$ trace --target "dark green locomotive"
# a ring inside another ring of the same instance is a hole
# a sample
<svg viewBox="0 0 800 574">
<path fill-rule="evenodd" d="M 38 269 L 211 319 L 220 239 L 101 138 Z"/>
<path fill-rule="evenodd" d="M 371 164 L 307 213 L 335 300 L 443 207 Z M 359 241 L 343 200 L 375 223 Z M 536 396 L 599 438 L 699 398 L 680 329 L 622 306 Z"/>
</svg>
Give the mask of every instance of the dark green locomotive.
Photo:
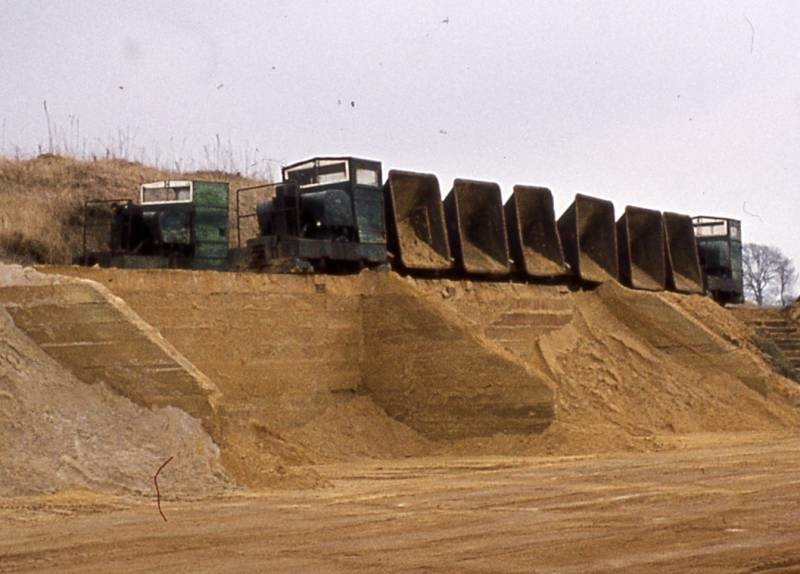
<svg viewBox="0 0 800 574">
<path fill-rule="evenodd" d="M 200 181 L 171 180 L 142 184 L 138 203 L 128 200 L 92 200 L 86 203 L 84 219 L 84 264 L 98 263 L 103 266 L 145 268 L 226 269 L 228 262 L 228 235 L 229 189 L 227 183 Z M 87 248 L 96 228 L 101 228 L 109 243 L 103 248 L 93 251 Z"/>
<path fill-rule="evenodd" d="M 282 183 L 276 185 L 274 197 L 259 203 L 256 209 L 259 231 L 259 236 L 248 241 L 247 246 L 253 263 L 257 268 L 278 270 L 351 269 L 363 266 L 376 266 L 387 262 L 384 197 L 380 162 L 350 157 L 319 157 L 285 166 L 282 171 Z"/>
<path fill-rule="evenodd" d="M 739 220 L 705 216 L 693 217 L 693 222 L 696 240 L 705 282 L 705 288 L 714 299 L 721 303 L 744 303 L 742 264 L 741 224 Z"/>
</svg>

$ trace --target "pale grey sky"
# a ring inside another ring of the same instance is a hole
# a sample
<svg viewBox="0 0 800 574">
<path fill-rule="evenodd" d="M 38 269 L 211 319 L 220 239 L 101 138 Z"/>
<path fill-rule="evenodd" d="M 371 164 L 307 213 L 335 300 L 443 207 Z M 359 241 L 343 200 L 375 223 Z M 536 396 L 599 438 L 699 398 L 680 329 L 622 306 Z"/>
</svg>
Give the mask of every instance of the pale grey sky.
<svg viewBox="0 0 800 574">
<path fill-rule="evenodd" d="M 41 101 L 46 99 L 52 119 L 73 148 L 111 146 L 122 129 L 135 154 L 165 162 L 174 158 L 201 162 L 217 134 L 234 145 L 238 161 L 268 158 L 289 162 L 320 154 L 362 155 L 384 161 L 384 170 L 395 168 L 434 172 L 446 194 L 455 176 L 498 181 L 507 196 L 515 183 L 546 185 L 553 190 L 559 215 L 577 191 L 613 200 L 618 213 L 628 204 L 692 214 L 718 214 L 742 219 L 744 240 L 777 245 L 800 264 L 800 32 L 800 1 L 654 2 L 286 1 L 7 1 L 0 2 L 0 116 L 3 153 L 14 153 L 15 145 L 32 154 L 49 140 Z"/>
</svg>

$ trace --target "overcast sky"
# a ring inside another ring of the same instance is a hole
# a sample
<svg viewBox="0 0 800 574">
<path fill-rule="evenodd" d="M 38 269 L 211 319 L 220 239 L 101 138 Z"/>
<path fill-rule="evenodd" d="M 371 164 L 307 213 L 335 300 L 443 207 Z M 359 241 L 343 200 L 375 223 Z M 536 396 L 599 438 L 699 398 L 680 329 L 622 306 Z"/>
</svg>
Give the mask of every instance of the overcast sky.
<svg viewBox="0 0 800 574">
<path fill-rule="evenodd" d="M 233 146 L 237 162 L 291 162 L 315 155 L 357 155 L 382 160 L 385 167 L 436 173 L 445 194 L 456 176 L 500 182 L 507 197 L 515 183 L 549 186 L 554 192 L 558 216 L 579 192 L 613 200 L 618 213 L 628 204 L 695 215 L 715 214 L 742 219 L 744 240 L 777 245 L 800 264 L 800 1 L 646 2 L 292 1 L 112 1 L 0 0 L 0 115 L 2 152 L 12 155 L 17 147 L 31 154 L 49 142 L 42 102 L 46 99 L 58 145 L 97 150 L 124 141 L 132 154 L 164 162 L 202 163 L 218 136 Z"/>
</svg>

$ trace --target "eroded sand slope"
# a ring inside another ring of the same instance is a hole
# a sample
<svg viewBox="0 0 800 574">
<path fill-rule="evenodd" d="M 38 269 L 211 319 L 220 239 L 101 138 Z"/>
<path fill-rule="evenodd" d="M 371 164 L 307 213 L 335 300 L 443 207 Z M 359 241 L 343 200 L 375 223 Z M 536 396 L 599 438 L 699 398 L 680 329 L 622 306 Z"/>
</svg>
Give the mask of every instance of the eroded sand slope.
<svg viewBox="0 0 800 574">
<path fill-rule="evenodd" d="M 160 464 L 170 456 L 175 457 L 161 482 L 175 495 L 219 492 L 233 485 L 221 463 L 219 448 L 203 428 L 201 421 L 176 406 L 138 404 L 120 392 L 119 387 L 97 380 L 84 382 L 17 326 L 12 318 L 21 310 L 5 298 L 0 311 L 0 461 L 0 497 L 53 491 L 69 486 L 81 486 L 101 490 L 151 492 L 153 475 Z M 60 280 L 15 268 L 3 268 L 0 284 L 0 296 L 13 296 L 9 286 L 40 294 L 43 288 L 53 295 L 62 287 L 75 287 Z M 196 386 L 191 404 L 196 404 L 205 396 L 201 388 Z M 88 356 L 99 357 L 103 353 L 96 351 Z M 74 294 L 74 289 L 66 288 L 64 292 Z M 86 379 L 87 374 L 75 368 Z"/>
<path fill-rule="evenodd" d="M 796 388 L 773 373 L 747 341 L 747 332 L 729 313 L 706 298 L 636 292 L 610 283 L 590 292 L 573 292 L 561 286 L 406 279 L 391 273 L 366 272 L 356 276 L 292 276 L 156 270 L 110 270 L 69 267 L 45 269 L 50 273 L 77 276 L 97 282 L 94 293 L 109 293 L 147 342 L 161 349 L 177 367 L 175 386 L 144 385 L 122 378 L 99 385 L 79 363 L 49 346 L 41 316 L 31 323 L 29 310 L 42 302 L 41 291 L 6 284 L 4 303 L 16 334 L 24 331 L 33 350 L 63 372 L 63 386 L 105 393 L 151 417 L 178 412 L 209 449 L 186 464 L 222 465 L 235 483 L 250 486 L 311 486 L 323 483 L 313 466 L 329 461 L 439 454 L 566 454 L 621 450 L 652 450 L 676 444 L 669 438 L 688 433 L 751 431 L 784 433 L 798 424 Z M 105 434 L 111 446 L 131 433 L 113 425 Z M 32 435 L 36 422 L 15 425 Z M 109 340 L 119 342 L 119 334 L 106 330 Z M 75 376 L 95 385 L 77 384 Z M 73 313 L 67 322 L 82 322 Z"/>
</svg>

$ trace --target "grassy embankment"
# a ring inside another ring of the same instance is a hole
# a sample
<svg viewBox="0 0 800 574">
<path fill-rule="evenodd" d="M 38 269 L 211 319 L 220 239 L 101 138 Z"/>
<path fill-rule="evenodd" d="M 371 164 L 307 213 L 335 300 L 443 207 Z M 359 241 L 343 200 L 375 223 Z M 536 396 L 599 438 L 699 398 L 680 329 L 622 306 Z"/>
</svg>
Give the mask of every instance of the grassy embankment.
<svg viewBox="0 0 800 574">
<path fill-rule="evenodd" d="M 2 202 L 0 209 L 0 260 L 22 263 L 71 263 L 82 251 L 83 206 L 86 199 L 101 198 L 107 199 L 124 198 L 135 199 L 140 183 L 169 179 L 199 179 L 230 182 L 232 204 L 235 189 L 260 182 L 234 174 L 212 171 L 182 173 L 160 170 L 139 163 L 116 159 L 82 160 L 47 154 L 31 159 L 12 159 L 0 158 L 0 195 Z M 231 211 L 232 238 L 235 242 L 235 214 Z"/>
</svg>

